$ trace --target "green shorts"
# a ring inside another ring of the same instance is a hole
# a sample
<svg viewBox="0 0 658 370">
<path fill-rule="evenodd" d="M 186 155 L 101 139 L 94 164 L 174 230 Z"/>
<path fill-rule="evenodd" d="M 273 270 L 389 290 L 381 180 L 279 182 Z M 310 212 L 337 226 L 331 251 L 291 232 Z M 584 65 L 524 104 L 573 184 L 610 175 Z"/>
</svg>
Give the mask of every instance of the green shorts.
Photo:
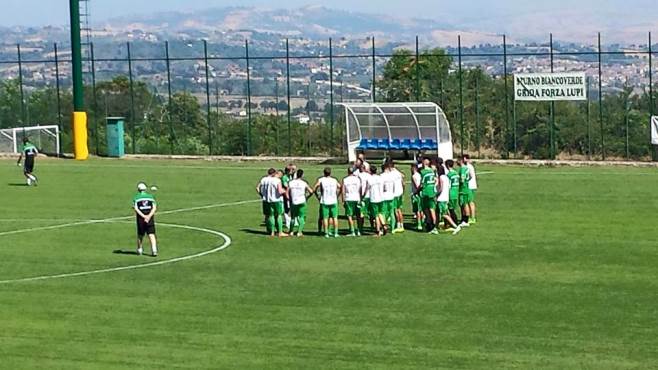
<svg viewBox="0 0 658 370">
<path fill-rule="evenodd" d="M 359 211 L 359 202 L 353 201 L 346 201 L 344 205 L 345 211 L 345 213 L 347 217 L 355 217 L 359 216 L 360 212 Z"/>
<path fill-rule="evenodd" d="M 415 195 L 411 197 L 411 201 L 413 213 L 417 213 L 422 211 L 420 203 L 420 197 Z"/>
<path fill-rule="evenodd" d="M 434 196 L 430 197 L 426 196 L 421 196 L 421 206 L 422 210 L 432 210 L 436 208 L 436 200 Z"/>
<path fill-rule="evenodd" d="M 304 204 L 295 205 L 291 205 L 291 216 L 293 219 L 296 218 L 301 217 L 299 218 L 304 218 L 306 217 L 307 209 L 307 203 L 302 203 Z"/>
<path fill-rule="evenodd" d="M 270 216 L 274 216 L 277 217 L 283 215 L 284 213 L 284 207 L 283 202 L 271 202 L 273 203 L 268 203 L 269 213 L 266 215 Z"/>
<path fill-rule="evenodd" d="M 438 209 L 439 217 L 443 217 L 443 216 L 448 214 L 449 213 L 449 209 L 448 202 L 438 202 Z"/>
<path fill-rule="evenodd" d="M 383 215 L 388 216 L 393 209 L 394 205 L 394 200 L 386 200 L 388 201 L 383 201 L 381 204 L 381 211 Z"/>
<path fill-rule="evenodd" d="M 378 203 L 374 203 L 370 202 L 370 216 L 372 217 L 376 217 L 383 214 L 383 203 L 385 202 Z"/>
<path fill-rule="evenodd" d="M 471 191 L 470 190 L 459 194 L 459 202 L 460 206 L 464 206 L 467 205 L 473 201 L 473 195 Z"/>
<path fill-rule="evenodd" d="M 339 216 L 338 208 L 338 204 L 330 205 L 325 205 L 321 204 L 320 206 L 322 218 L 323 219 L 335 218 Z"/>
<path fill-rule="evenodd" d="M 361 206 L 360 213 L 362 217 L 366 218 L 370 218 L 371 215 L 370 210 L 370 200 L 369 198 L 365 198 L 362 203 Z"/>
<path fill-rule="evenodd" d="M 403 196 L 399 196 L 394 199 L 394 205 L 396 210 L 401 209 L 402 209 L 404 204 L 403 200 Z"/>
<path fill-rule="evenodd" d="M 459 209 L 459 199 L 455 198 L 451 198 L 449 201 L 448 205 L 450 210 L 455 210 Z"/>
</svg>

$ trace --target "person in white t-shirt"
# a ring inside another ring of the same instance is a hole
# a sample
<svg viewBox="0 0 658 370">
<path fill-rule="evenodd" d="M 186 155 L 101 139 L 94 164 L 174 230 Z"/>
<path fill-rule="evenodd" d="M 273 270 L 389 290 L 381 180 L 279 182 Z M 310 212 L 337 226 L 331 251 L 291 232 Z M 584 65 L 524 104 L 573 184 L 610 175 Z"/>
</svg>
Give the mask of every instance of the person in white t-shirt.
<svg viewBox="0 0 658 370">
<path fill-rule="evenodd" d="M 420 197 L 421 183 L 422 177 L 416 164 L 411 164 L 411 194 L 412 210 L 417 223 L 416 228 L 417 230 L 422 231 L 423 229 L 424 214 L 421 205 Z"/>
<path fill-rule="evenodd" d="M 284 211 L 283 202 L 283 196 L 285 192 L 281 181 L 282 171 L 277 172 L 275 169 L 269 169 L 267 177 L 262 179 L 257 189 L 265 203 L 264 212 L 267 217 L 266 226 L 271 237 L 275 236 L 275 231 L 280 238 L 288 235 L 283 232 L 283 219 L 282 219 Z"/>
<path fill-rule="evenodd" d="M 313 189 L 311 189 L 307 182 L 303 178 L 305 172 L 301 169 L 296 171 L 295 179 L 289 182 L 287 191 L 291 204 L 290 209 L 292 221 L 291 229 L 290 230 L 292 235 L 296 232 L 297 237 L 303 237 L 303 233 L 305 225 L 307 212 L 307 198 L 313 193 Z"/>
<path fill-rule="evenodd" d="M 358 160 L 360 160 L 363 166 L 365 166 L 366 171 L 369 172 L 370 172 L 371 165 L 366 161 L 365 154 L 363 153 L 359 153 L 358 156 Z"/>
<path fill-rule="evenodd" d="M 476 223 L 476 207 L 475 200 L 478 187 L 475 169 L 468 154 L 464 154 L 464 164 L 465 162 L 469 173 L 469 179 L 468 186 L 471 192 L 469 201 L 470 217 L 469 221 L 471 225 Z"/>
<path fill-rule="evenodd" d="M 438 219 L 443 218 L 448 225 L 454 230 L 452 235 L 455 235 L 461 231 L 461 226 L 458 226 L 452 218 L 449 211 L 449 202 L 450 196 L 451 182 L 446 173 L 442 165 L 437 168 L 437 172 L 439 176 L 439 180 L 437 186 L 438 194 L 438 208 L 439 214 Z"/>
<path fill-rule="evenodd" d="M 362 187 L 361 180 L 356 169 L 353 167 L 348 169 L 348 176 L 342 180 L 342 198 L 344 205 L 346 215 L 348 220 L 350 231 L 350 236 L 361 236 L 361 231 L 357 225 L 360 218 L 360 205 L 362 198 Z"/>
<path fill-rule="evenodd" d="M 367 184 L 367 190 L 370 200 L 370 208 L 369 210 L 370 214 L 374 219 L 377 236 L 382 236 L 384 228 L 386 227 L 386 221 L 382 209 L 384 201 L 383 188 L 383 181 L 381 176 L 377 174 L 377 168 L 373 166 L 370 170 L 371 174 Z"/>
<path fill-rule="evenodd" d="M 404 186 L 404 175 L 396 168 L 393 160 L 391 159 L 388 163 L 391 176 L 394 181 L 394 194 L 393 207 L 394 215 L 396 219 L 397 227 L 392 231 L 395 233 L 399 233 L 404 232 L 404 217 L 402 209 L 403 205 Z"/>
<path fill-rule="evenodd" d="M 256 187 L 256 191 L 259 195 L 262 201 L 262 212 L 264 219 L 264 223 L 267 228 L 267 232 L 270 233 L 271 231 L 269 227 L 268 221 L 269 215 L 269 205 L 267 202 L 267 188 L 270 178 L 275 175 L 276 171 L 274 168 L 270 168 L 267 173 L 267 175 L 262 178 L 259 182 Z"/>
<path fill-rule="evenodd" d="M 335 178 L 331 177 L 331 168 L 328 167 L 324 169 L 324 177 L 319 178 L 313 190 L 315 194 L 320 190 L 320 206 L 324 229 L 325 231 L 325 237 L 329 238 L 331 235 L 328 225 L 333 224 L 333 236 L 338 238 L 338 197 L 341 192 L 341 185 Z"/>
</svg>

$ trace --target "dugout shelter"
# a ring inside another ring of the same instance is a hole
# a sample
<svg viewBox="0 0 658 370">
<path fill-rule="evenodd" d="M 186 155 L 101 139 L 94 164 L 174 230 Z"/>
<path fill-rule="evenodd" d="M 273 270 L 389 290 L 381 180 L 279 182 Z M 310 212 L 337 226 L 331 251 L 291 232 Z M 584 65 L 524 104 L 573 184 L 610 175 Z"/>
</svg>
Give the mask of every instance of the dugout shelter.
<svg viewBox="0 0 658 370">
<path fill-rule="evenodd" d="M 453 148 L 452 137 L 449 123 L 443 110 L 435 103 L 422 103 L 343 103 L 339 104 L 345 111 L 347 148 L 350 162 L 356 160 L 357 153 L 362 151 L 407 152 L 420 152 L 435 153 L 445 159 L 453 159 Z"/>
</svg>

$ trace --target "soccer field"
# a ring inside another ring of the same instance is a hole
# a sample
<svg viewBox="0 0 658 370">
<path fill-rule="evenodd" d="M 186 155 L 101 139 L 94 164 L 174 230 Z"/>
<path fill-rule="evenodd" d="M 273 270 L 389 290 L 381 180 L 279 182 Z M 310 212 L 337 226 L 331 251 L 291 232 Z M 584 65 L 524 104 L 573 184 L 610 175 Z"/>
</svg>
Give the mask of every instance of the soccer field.
<svg viewBox="0 0 658 370">
<path fill-rule="evenodd" d="M 0 368 L 84 369 L 97 368 L 357 369 L 376 368 L 482 369 L 505 368 L 580 369 L 642 369 L 658 367 L 658 233 L 656 225 L 658 171 L 654 169 L 614 168 L 563 168 L 479 167 L 478 223 L 456 236 L 408 232 L 377 239 L 373 237 L 328 239 L 310 235 L 305 238 L 270 239 L 263 235 L 261 205 L 254 188 L 270 163 L 246 164 L 199 162 L 93 160 L 86 162 L 38 160 L 39 187 L 25 187 L 21 172 L 11 160 L 0 160 Z M 135 225 L 130 206 L 136 182 L 157 183 L 159 258 L 122 253 L 134 251 Z M 307 231 L 316 232 L 317 202 L 312 199 Z M 303 166 L 310 181 L 321 174 L 321 166 Z M 333 173 L 342 177 L 345 166 L 336 166 Z"/>
</svg>

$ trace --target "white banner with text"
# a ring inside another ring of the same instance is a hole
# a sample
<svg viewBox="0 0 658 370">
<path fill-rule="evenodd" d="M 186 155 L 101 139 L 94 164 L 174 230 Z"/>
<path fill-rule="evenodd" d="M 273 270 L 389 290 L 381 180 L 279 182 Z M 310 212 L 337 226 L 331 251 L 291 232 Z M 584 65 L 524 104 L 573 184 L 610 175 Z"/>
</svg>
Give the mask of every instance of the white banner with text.
<svg viewBox="0 0 658 370">
<path fill-rule="evenodd" d="M 587 100 L 587 79 L 585 73 L 534 73 L 532 74 L 518 74 L 514 75 L 514 89 L 516 101 L 576 101 Z"/>
</svg>

